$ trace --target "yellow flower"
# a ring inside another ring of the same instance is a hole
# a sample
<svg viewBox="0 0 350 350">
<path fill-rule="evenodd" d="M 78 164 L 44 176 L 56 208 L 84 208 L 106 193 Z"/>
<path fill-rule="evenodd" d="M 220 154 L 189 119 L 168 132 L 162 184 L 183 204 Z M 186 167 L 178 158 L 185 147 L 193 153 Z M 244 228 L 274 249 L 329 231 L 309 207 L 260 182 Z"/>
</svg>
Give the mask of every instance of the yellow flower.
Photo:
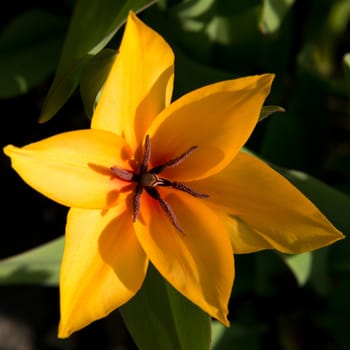
<svg viewBox="0 0 350 350">
<path fill-rule="evenodd" d="M 193 91 L 170 104 L 173 85 L 174 58 L 172 50 L 162 38 L 130 12 L 120 49 L 106 82 L 91 123 L 91 129 L 63 133 L 20 148 L 10 145 L 3 150 L 11 158 L 13 167 L 30 186 L 50 198 L 71 208 L 67 217 L 66 239 L 60 279 L 61 319 L 58 336 L 65 337 L 109 313 L 131 299 L 141 287 L 150 261 L 169 283 L 185 296 L 223 324 L 228 325 L 227 307 L 234 278 L 234 266 L 233 253 L 243 253 L 273 248 L 288 253 L 297 253 L 322 247 L 342 238 L 342 234 L 334 228 L 315 206 L 287 181 L 258 159 L 240 151 L 255 127 L 262 106 L 271 86 L 273 74 L 266 74 L 221 82 Z"/>
</svg>

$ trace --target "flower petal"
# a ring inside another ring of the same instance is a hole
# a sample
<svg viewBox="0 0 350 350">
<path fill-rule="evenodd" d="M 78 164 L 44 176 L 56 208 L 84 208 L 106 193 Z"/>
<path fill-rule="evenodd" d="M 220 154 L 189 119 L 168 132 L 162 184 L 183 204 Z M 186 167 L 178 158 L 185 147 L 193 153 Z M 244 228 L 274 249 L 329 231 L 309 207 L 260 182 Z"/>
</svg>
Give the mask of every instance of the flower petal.
<svg viewBox="0 0 350 350">
<path fill-rule="evenodd" d="M 108 130 L 124 136 L 134 152 L 143 140 L 146 130 L 155 116 L 170 103 L 173 88 L 174 56 L 171 49 L 161 36 L 143 23 L 131 12 L 128 18 L 125 31 L 120 48 L 120 52 L 117 56 L 104 87 L 92 120 L 92 128 Z"/>
<path fill-rule="evenodd" d="M 167 197 L 164 190 L 161 197 L 169 203 L 183 229 L 183 233 L 177 231 L 165 213 L 160 207 L 158 202 L 146 195 L 142 196 L 141 217 L 135 223 L 136 233 L 140 243 L 149 258 L 156 268 L 170 284 L 174 286 L 178 291 L 209 314 L 228 326 L 227 308 L 234 277 L 234 265 L 232 249 L 226 229 L 213 211 L 208 208 L 201 200 L 182 193 L 170 193 Z"/>
<path fill-rule="evenodd" d="M 9 145 L 4 148 L 4 153 L 11 158 L 12 166 L 18 173 L 31 187 L 48 197 L 66 206 L 90 209 L 106 208 L 116 202 L 120 190 L 126 183 L 111 177 L 110 166 L 128 167 L 126 160 L 130 155 L 130 151 L 121 137 L 106 131 L 96 130 L 81 130 L 59 134 L 21 148 Z"/>
<path fill-rule="evenodd" d="M 191 92 L 174 102 L 161 113 L 153 122 L 148 133 L 151 137 L 152 155 L 152 164 L 158 165 L 176 157 L 183 152 L 194 146 L 199 146 L 181 165 L 164 171 L 164 176 L 181 181 L 186 181 L 204 178 L 216 173 L 225 167 L 234 157 L 247 140 L 257 123 L 262 105 L 269 92 L 274 75 L 269 74 L 254 76 L 216 83 Z"/>
<path fill-rule="evenodd" d="M 223 208 L 215 208 L 217 213 L 228 230 L 233 250 L 237 254 L 243 254 L 256 252 L 265 249 L 274 249 L 274 245 L 267 239 L 265 239 L 263 235 L 241 220 L 237 217 L 232 217 L 225 214 L 220 215 L 219 213 Z"/>
<path fill-rule="evenodd" d="M 133 228 L 131 214 L 125 210 L 125 206 L 119 205 L 118 207 L 114 207 L 105 212 L 97 210 L 71 209 L 68 215 L 65 246 L 61 270 L 60 283 L 60 293 L 61 319 L 59 329 L 59 337 L 64 338 L 94 321 L 105 316 L 132 298 L 140 288 L 145 277 L 148 264 L 148 260 L 137 239 Z"/>
<path fill-rule="evenodd" d="M 225 220 L 226 225 L 231 227 L 231 238 L 236 253 L 243 253 L 273 248 L 286 253 L 299 253 L 316 249 L 330 244 L 344 237 L 316 207 L 316 206 L 283 177 L 266 164 L 255 157 L 245 153 L 239 153 L 226 169 L 210 178 L 190 184 L 197 190 L 210 194 L 209 200 L 215 205 L 216 210 L 239 219 L 236 223 L 233 218 Z"/>
</svg>

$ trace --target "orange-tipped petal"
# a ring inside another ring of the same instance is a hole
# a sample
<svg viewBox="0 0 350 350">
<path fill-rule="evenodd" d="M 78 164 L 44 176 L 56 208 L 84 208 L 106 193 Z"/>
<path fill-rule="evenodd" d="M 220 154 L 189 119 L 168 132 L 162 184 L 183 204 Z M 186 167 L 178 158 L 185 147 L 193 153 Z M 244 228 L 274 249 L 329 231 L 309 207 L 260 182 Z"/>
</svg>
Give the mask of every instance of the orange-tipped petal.
<svg viewBox="0 0 350 350">
<path fill-rule="evenodd" d="M 60 295 L 61 317 L 59 329 L 59 337 L 64 338 L 94 321 L 105 316 L 132 298 L 140 288 L 145 277 L 148 264 L 148 260 L 137 239 L 132 224 L 131 213 L 125 211 L 125 207 L 121 206 L 111 208 L 107 211 L 71 209 L 68 215 L 66 234 L 66 239 L 60 277 Z"/>
<path fill-rule="evenodd" d="M 92 209 L 105 208 L 116 202 L 119 195 L 119 191 L 126 183 L 111 177 L 110 167 L 114 165 L 127 167 L 126 159 L 130 156 L 129 149 L 122 138 L 109 132 L 97 130 L 81 130 L 59 134 L 21 148 L 9 145 L 4 148 L 5 154 L 11 158 L 12 166 L 25 182 L 42 194 L 66 206 Z"/>
<path fill-rule="evenodd" d="M 204 178 L 216 173 L 225 167 L 234 157 L 250 136 L 258 120 L 263 103 L 269 92 L 274 75 L 270 74 L 265 74 L 216 83 L 191 92 L 180 98 L 164 110 L 153 122 L 148 133 L 151 137 L 152 155 L 152 164 L 157 165 L 176 157 L 193 146 L 199 146 L 191 155 L 178 166 L 169 169 L 164 172 L 164 176 L 181 181 L 187 181 Z"/>
<path fill-rule="evenodd" d="M 227 168 L 210 178 L 190 184 L 199 191 L 205 191 L 210 195 L 209 201 L 213 203 L 217 211 L 238 218 L 238 222 L 228 218 L 224 221 L 229 228 L 235 253 L 243 253 L 272 248 L 287 253 L 299 253 L 316 249 L 330 244 L 344 237 L 316 207 L 313 203 L 283 177 L 263 162 L 255 157 L 245 153 L 239 153 Z"/>
<path fill-rule="evenodd" d="M 124 136 L 134 152 L 143 140 L 145 133 L 151 122 L 170 102 L 173 86 L 174 56 L 171 49 L 161 36 L 142 22 L 131 12 L 128 18 L 125 31 L 120 48 L 104 87 L 92 120 L 92 128 L 108 130 Z"/>
<path fill-rule="evenodd" d="M 140 243 L 150 260 L 165 279 L 187 298 L 227 326 L 229 324 L 227 318 L 227 308 L 234 277 L 234 264 L 232 250 L 227 232 L 223 224 L 214 213 L 204 204 L 203 199 L 193 198 L 189 194 L 177 193 L 170 193 L 167 197 L 164 192 L 161 197 L 168 202 L 183 230 L 182 234 L 176 229 L 158 203 L 146 195 L 143 196 L 141 206 L 141 215 L 135 224 L 136 233 Z"/>
</svg>

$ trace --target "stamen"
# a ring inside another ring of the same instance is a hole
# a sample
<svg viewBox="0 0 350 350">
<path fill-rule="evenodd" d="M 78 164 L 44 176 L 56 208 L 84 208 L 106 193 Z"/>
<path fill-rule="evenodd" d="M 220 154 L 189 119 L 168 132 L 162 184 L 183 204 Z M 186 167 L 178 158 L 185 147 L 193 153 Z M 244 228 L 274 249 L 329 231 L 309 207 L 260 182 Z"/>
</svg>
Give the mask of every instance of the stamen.
<svg viewBox="0 0 350 350">
<path fill-rule="evenodd" d="M 137 184 L 133 198 L 133 222 L 135 223 L 138 217 L 140 210 L 140 205 L 141 195 L 143 190 L 143 186 L 139 184 Z"/>
<path fill-rule="evenodd" d="M 173 167 L 177 165 L 183 161 L 186 158 L 195 150 L 199 147 L 197 146 L 193 146 L 179 156 L 166 162 L 167 163 L 162 164 L 151 169 L 150 172 L 158 174 L 164 170 L 164 169 L 169 167 Z"/>
<path fill-rule="evenodd" d="M 110 168 L 113 174 L 118 178 L 125 181 L 136 183 L 135 190 L 132 200 L 133 210 L 133 222 L 136 222 L 139 215 L 140 209 L 141 196 L 144 188 L 153 199 L 157 200 L 173 225 L 180 233 L 184 232 L 169 204 L 161 198 L 160 194 L 157 189 L 158 186 L 171 187 L 177 190 L 179 190 L 198 198 L 206 198 L 210 195 L 200 193 L 195 191 L 183 183 L 169 180 L 162 177 L 158 176 L 165 168 L 173 167 L 179 164 L 198 148 L 198 146 L 193 146 L 179 156 L 153 168 L 148 170 L 151 154 L 151 147 L 149 135 L 146 135 L 145 140 L 143 158 L 138 172 L 133 172 L 113 166 Z"/>
<path fill-rule="evenodd" d="M 207 194 L 203 194 L 195 191 L 186 185 L 182 183 L 178 182 L 173 182 L 172 181 L 171 186 L 176 189 L 187 193 L 195 197 L 200 198 L 207 198 L 210 196 Z"/>
<path fill-rule="evenodd" d="M 161 206 L 166 213 L 168 217 L 176 229 L 181 233 L 183 233 L 183 230 L 178 221 L 173 211 L 169 205 L 165 200 L 161 199 L 159 201 Z"/>
<path fill-rule="evenodd" d="M 118 178 L 125 181 L 132 181 L 133 177 L 134 177 L 134 173 L 131 172 L 127 170 L 118 168 L 119 167 L 113 166 L 110 168 L 113 174 Z"/>
<path fill-rule="evenodd" d="M 159 192 L 153 187 L 154 188 L 145 187 L 146 192 L 154 199 L 158 201 L 172 223 L 177 230 L 181 233 L 183 233 L 183 230 L 176 217 L 173 211 L 167 202 L 161 198 Z"/>
</svg>

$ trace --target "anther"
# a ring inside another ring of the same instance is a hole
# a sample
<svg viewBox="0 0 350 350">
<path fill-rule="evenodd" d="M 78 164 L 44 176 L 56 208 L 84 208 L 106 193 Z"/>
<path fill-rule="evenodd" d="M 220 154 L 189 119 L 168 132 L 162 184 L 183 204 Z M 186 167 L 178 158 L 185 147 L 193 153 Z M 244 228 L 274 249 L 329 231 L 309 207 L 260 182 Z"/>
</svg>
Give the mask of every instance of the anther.
<svg viewBox="0 0 350 350">
<path fill-rule="evenodd" d="M 158 201 L 172 223 L 177 230 L 181 233 L 183 233 L 183 230 L 176 217 L 173 211 L 169 205 L 166 201 L 162 199 L 159 193 L 156 188 L 146 188 L 146 192 L 153 198 Z"/>
<path fill-rule="evenodd" d="M 158 174 L 164 170 L 166 168 L 173 167 L 179 164 L 180 163 L 189 156 L 192 152 L 198 148 L 198 146 L 193 146 L 179 156 L 151 169 L 150 172 Z"/>
<path fill-rule="evenodd" d="M 111 169 L 112 173 L 118 178 L 125 181 L 132 181 L 133 177 L 134 177 L 134 173 L 131 172 L 127 170 L 121 169 L 115 166 L 114 165 Z"/>
<path fill-rule="evenodd" d="M 207 198 L 210 196 L 207 194 L 203 194 L 196 191 L 195 191 L 186 185 L 182 183 L 178 182 L 173 182 L 172 181 L 171 186 L 176 189 L 187 193 L 195 197 L 200 198 Z"/>
</svg>

